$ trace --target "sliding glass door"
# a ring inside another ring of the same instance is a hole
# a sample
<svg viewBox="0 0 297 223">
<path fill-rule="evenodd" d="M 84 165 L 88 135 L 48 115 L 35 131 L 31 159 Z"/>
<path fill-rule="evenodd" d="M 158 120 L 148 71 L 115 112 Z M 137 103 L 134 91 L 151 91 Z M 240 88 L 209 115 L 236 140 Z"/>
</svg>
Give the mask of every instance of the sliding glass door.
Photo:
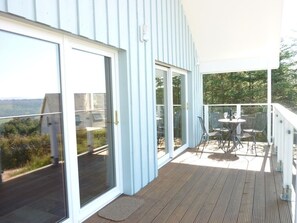
<svg viewBox="0 0 297 223">
<path fill-rule="evenodd" d="M 186 75 L 175 72 L 173 72 L 172 75 L 172 98 L 173 102 L 172 106 L 173 116 L 174 121 L 173 122 L 174 136 L 173 134 L 174 142 L 174 150 L 178 149 L 187 143 L 187 134 L 186 136 L 187 130 L 187 119 L 186 121 L 187 115 L 187 111 L 186 90 Z"/>
<path fill-rule="evenodd" d="M 156 115 L 157 137 L 157 147 L 158 153 L 157 151 L 158 159 L 170 158 L 169 157 L 168 140 L 168 105 L 167 100 L 168 90 L 167 85 L 168 73 L 167 69 L 163 69 L 159 68 L 160 69 L 156 69 L 156 75 L 155 79 L 156 83 Z"/>
<path fill-rule="evenodd" d="M 159 165 L 160 166 L 168 161 L 172 157 L 184 150 L 187 146 L 187 101 L 187 79 L 186 72 L 178 69 L 169 68 L 161 66 L 157 66 L 155 76 L 156 102 L 156 116 L 157 138 L 157 153 Z"/>
<path fill-rule="evenodd" d="M 80 203 L 83 206 L 116 186 L 115 179 L 115 162 L 113 140 L 112 110 L 111 71 L 111 59 L 102 55 L 76 49 L 72 49 L 73 69 L 73 94 L 75 106 L 75 121 L 76 129 L 77 151 L 79 181 Z"/>
</svg>

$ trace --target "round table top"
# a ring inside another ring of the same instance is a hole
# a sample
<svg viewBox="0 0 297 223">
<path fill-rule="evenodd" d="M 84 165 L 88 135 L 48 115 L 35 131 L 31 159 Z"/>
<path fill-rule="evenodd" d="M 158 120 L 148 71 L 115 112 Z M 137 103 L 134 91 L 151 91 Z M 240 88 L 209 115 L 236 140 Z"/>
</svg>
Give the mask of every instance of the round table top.
<svg viewBox="0 0 297 223">
<path fill-rule="evenodd" d="M 243 123 L 247 121 L 244 119 L 242 119 L 238 118 L 240 119 L 233 118 L 232 120 L 228 119 L 220 119 L 217 121 L 224 123 Z"/>
</svg>

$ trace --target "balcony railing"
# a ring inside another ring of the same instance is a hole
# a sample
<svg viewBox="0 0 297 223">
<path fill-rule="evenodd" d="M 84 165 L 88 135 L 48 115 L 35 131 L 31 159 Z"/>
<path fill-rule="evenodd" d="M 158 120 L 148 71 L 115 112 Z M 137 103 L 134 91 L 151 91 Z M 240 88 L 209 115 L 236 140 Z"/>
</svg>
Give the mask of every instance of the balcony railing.
<svg viewBox="0 0 297 223">
<path fill-rule="evenodd" d="M 211 113 L 219 113 L 221 119 L 223 117 L 223 113 L 232 111 L 237 113 L 238 116 L 244 118 L 244 117 L 253 116 L 258 112 L 263 112 L 267 113 L 266 139 L 259 139 L 266 141 L 271 147 L 272 155 L 275 155 L 277 159 L 277 170 L 282 173 L 282 193 L 279 195 L 282 200 L 286 200 L 291 203 L 292 208 L 291 212 L 293 221 L 297 222 L 295 218 L 297 211 L 297 207 L 295 206 L 297 181 L 296 176 L 297 140 L 297 115 L 280 104 L 217 104 L 213 105 L 204 105 L 204 119 L 207 130 L 211 131 L 212 127 Z M 240 126 L 237 130 L 238 134 L 241 131 Z"/>
</svg>

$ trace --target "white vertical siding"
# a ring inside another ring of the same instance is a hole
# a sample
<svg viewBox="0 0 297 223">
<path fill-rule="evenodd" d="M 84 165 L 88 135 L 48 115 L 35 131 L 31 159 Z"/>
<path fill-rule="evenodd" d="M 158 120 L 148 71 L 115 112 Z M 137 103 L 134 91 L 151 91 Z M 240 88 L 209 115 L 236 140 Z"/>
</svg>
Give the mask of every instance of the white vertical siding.
<svg viewBox="0 0 297 223">
<path fill-rule="evenodd" d="M 59 12 L 57 9 L 59 8 L 58 4 L 58 0 L 54 0 L 50 1 L 36 1 L 35 4 L 36 15 L 36 19 L 41 22 L 49 25 L 53 27 L 59 27 Z"/>
<path fill-rule="evenodd" d="M 147 136 L 148 116 L 147 93 L 146 73 L 145 66 L 146 61 L 145 59 L 146 55 L 145 50 L 145 42 L 139 42 L 138 47 L 138 71 L 139 81 L 138 85 L 139 97 L 140 101 L 138 110 L 140 115 L 139 125 L 140 133 L 140 143 L 141 161 L 142 159 L 141 166 L 141 170 L 144 171 L 141 175 L 142 175 L 142 179 L 141 185 L 145 184 L 145 182 L 148 182 L 148 172 L 149 174 L 148 167 L 148 140 Z M 144 24 L 144 5 L 143 0 L 137 0 L 137 14 L 138 28 Z"/>
<path fill-rule="evenodd" d="M 119 30 L 119 47 L 123 49 L 128 49 L 128 29 L 128 12 L 127 1 L 121 1 L 121 3 L 118 8 Z"/>
<path fill-rule="evenodd" d="M 141 141 L 140 127 L 141 123 L 139 123 L 140 119 L 140 113 L 139 108 L 140 104 L 139 89 L 138 57 L 138 37 L 137 14 L 137 0 L 128 0 L 129 24 L 128 23 L 129 31 L 129 49 L 128 47 L 129 55 L 129 69 L 128 73 L 130 74 L 130 92 L 131 90 L 130 99 L 131 103 L 130 106 L 131 118 L 132 116 L 131 123 L 131 134 L 133 138 L 132 143 L 132 153 L 133 167 L 132 165 L 133 173 L 133 181 L 134 191 L 138 191 L 142 186 L 142 181 L 141 164 L 141 144 L 140 139 Z"/>
<path fill-rule="evenodd" d="M 169 64 L 172 64 L 172 28 L 171 11 L 171 4 L 170 0 L 167 0 L 166 3 L 167 15 L 166 13 L 167 29 L 167 33 L 168 31 L 167 38 L 167 50 L 168 58 L 167 60 Z"/>
<path fill-rule="evenodd" d="M 6 0 L 6 4 L 7 8 L 6 7 L 7 12 L 9 12 L 25 18 L 30 20 L 34 20 L 36 19 L 35 12 L 35 1 L 33 0 L 24 1 L 22 0 Z"/>
<path fill-rule="evenodd" d="M 94 39 L 95 35 L 94 30 L 94 10 L 93 0 L 78 0 L 78 33 L 79 35 L 87 37 L 91 39 Z"/>
<path fill-rule="evenodd" d="M 95 39 L 98 41 L 105 43 L 107 43 L 108 31 L 107 12 L 107 5 L 106 1 L 108 0 L 101 0 L 99 1 L 94 1 L 94 5 L 95 23 Z"/>
<path fill-rule="evenodd" d="M 148 182 L 152 181 L 157 175 L 157 158 L 156 143 L 157 145 L 155 132 L 156 128 L 156 122 L 150 120 L 154 120 L 156 116 L 154 107 L 155 103 L 155 91 L 154 84 L 155 80 L 154 73 L 155 73 L 154 68 L 155 60 L 154 62 L 153 43 L 153 36 L 150 32 L 150 40 L 145 45 L 145 75 L 144 73 L 145 78 L 147 99 L 146 104 L 147 102 L 147 123 L 148 121 L 147 129 L 147 133 L 148 143 L 147 147 L 148 153 Z M 152 20 L 153 14 L 151 0 L 144 0 L 144 18 L 146 23 L 150 27 L 152 27 Z"/>
<path fill-rule="evenodd" d="M 156 17 L 157 35 L 157 42 L 154 44 L 157 44 L 157 50 L 158 54 L 157 55 L 157 59 L 161 61 L 164 61 L 163 50 L 163 32 L 164 34 L 163 23 L 162 6 L 162 1 L 156 1 Z"/>
<path fill-rule="evenodd" d="M 107 44 L 117 47 L 119 47 L 119 40 L 120 32 L 119 34 L 118 13 L 118 4 L 117 0 L 108 0 L 107 3 L 107 21 L 108 27 L 108 40 Z"/>
<path fill-rule="evenodd" d="M 64 0 L 59 2 L 59 10 L 59 24 L 58 28 L 65 30 L 72 33 L 77 34 L 78 32 L 78 26 L 77 17 L 78 19 L 77 12 L 78 12 L 77 7 L 77 1 L 75 0 Z"/>
<path fill-rule="evenodd" d="M 0 11 L 7 11 L 7 6 L 5 1 L 0 1 Z"/>
<path fill-rule="evenodd" d="M 123 119 L 122 132 L 124 138 L 122 148 L 125 160 L 123 165 L 125 193 L 132 194 L 136 192 L 147 184 L 157 176 L 155 106 L 155 60 L 188 70 L 191 83 L 189 87 L 191 91 L 190 103 L 190 123 L 195 123 L 202 106 L 202 77 L 199 73 L 195 57 L 196 53 L 191 34 L 181 5 L 180 0 L 45 0 L 41 1 L 33 0 L 1 0 L 0 5 L 1 11 L 13 14 L 69 32 L 73 34 L 79 35 L 119 49 L 120 67 L 119 71 L 120 79 L 121 105 L 123 113 L 120 117 Z M 140 42 L 140 28 L 143 24 L 147 24 L 150 30 L 148 42 Z M 190 146 L 194 146 L 197 141 L 195 124 L 190 124 L 189 130 L 194 138 L 190 138 Z"/>
</svg>

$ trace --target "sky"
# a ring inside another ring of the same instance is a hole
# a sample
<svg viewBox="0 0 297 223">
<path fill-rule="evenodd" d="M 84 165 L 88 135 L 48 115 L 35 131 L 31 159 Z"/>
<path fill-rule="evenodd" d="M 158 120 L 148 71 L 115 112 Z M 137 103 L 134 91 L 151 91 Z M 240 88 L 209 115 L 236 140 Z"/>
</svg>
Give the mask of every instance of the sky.
<svg viewBox="0 0 297 223">
<path fill-rule="evenodd" d="M 60 93 L 60 73 L 59 48 L 57 44 L 9 33 L 0 30 L 0 78 L 1 82 L 0 93 L 0 99 L 43 99 L 46 93 Z M 68 87 L 75 93 L 106 93 L 105 84 L 104 56 L 85 52 L 73 49 L 71 60 L 71 68 L 67 78 Z"/>
</svg>

